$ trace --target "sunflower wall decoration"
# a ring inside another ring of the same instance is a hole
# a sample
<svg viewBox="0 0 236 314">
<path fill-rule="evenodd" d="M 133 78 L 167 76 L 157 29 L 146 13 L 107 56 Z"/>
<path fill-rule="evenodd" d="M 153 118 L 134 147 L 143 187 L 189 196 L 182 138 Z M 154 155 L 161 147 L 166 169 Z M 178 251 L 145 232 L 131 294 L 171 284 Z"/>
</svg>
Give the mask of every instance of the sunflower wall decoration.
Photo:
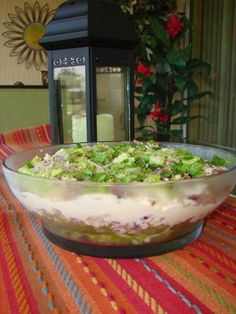
<svg viewBox="0 0 236 314">
<path fill-rule="evenodd" d="M 8 13 L 10 21 L 2 23 L 8 30 L 1 35 L 8 39 L 4 44 L 4 46 L 11 49 L 10 56 L 13 57 L 17 57 L 17 63 L 20 64 L 25 63 L 26 68 L 28 69 L 34 66 L 36 70 L 40 70 L 42 66 L 47 68 L 47 54 L 43 47 L 39 43 L 39 41 L 42 37 L 44 35 L 46 26 L 50 21 L 54 15 L 55 10 L 49 10 L 49 5 L 47 4 L 41 6 L 37 0 L 32 6 L 27 2 L 24 3 L 24 7 L 22 8 L 15 6 L 15 14 Z"/>
</svg>

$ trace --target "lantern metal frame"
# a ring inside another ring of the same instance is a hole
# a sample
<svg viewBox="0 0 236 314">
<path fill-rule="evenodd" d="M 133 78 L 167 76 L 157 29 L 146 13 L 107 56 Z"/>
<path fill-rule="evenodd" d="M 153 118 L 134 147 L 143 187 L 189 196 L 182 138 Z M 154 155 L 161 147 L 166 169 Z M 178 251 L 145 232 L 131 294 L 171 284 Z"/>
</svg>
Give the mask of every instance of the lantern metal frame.
<svg viewBox="0 0 236 314">
<path fill-rule="evenodd" d="M 126 131 L 126 140 L 130 140 L 134 138 L 134 48 L 138 41 L 131 22 L 116 2 L 109 0 L 70 0 L 59 6 L 53 18 L 46 28 L 46 33 L 40 41 L 40 44 L 48 51 L 48 72 L 50 113 L 51 131 L 51 144 L 64 143 L 63 134 L 62 109 L 60 90 L 61 90 L 60 82 L 54 80 L 54 69 L 59 68 L 85 65 L 86 89 L 87 137 L 88 142 L 97 142 L 97 123 L 96 119 L 97 111 L 97 98 L 96 71 L 97 67 L 124 67 L 128 68 L 127 82 L 127 97 L 128 104 L 127 108 L 126 123 L 128 127 Z"/>
</svg>

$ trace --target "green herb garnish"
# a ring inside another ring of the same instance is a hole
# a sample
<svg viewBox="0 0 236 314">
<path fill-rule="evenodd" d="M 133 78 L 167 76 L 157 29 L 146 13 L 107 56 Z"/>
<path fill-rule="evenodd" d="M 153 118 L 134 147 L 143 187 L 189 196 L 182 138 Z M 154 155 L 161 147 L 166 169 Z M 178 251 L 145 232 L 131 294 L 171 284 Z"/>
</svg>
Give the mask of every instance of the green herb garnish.
<svg viewBox="0 0 236 314">
<path fill-rule="evenodd" d="M 48 178 L 54 178 L 62 180 L 75 181 L 112 182 L 149 182 L 172 181 L 197 177 L 221 172 L 226 170 L 225 165 L 230 162 L 229 158 L 223 158 L 215 155 L 210 161 L 206 161 L 186 150 L 176 149 L 169 147 L 163 147 L 152 141 L 144 143 L 135 141 L 131 143 L 122 143 L 109 146 L 101 143 L 97 143 L 92 146 L 83 146 L 77 143 L 74 147 L 66 149 L 64 148 L 58 151 L 52 156 L 46 154 L 44 158 L 36 156 L 30 161 L 26 161 L 23 167 L 19 171 L 23 173 Z"/>
</svg>

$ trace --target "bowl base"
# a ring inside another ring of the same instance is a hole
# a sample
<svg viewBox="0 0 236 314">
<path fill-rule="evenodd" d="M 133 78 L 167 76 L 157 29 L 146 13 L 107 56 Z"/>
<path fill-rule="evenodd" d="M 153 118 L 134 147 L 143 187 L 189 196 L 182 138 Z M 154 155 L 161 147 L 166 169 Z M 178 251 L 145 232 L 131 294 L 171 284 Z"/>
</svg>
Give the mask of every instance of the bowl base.
<svg viewBox="0 0 236 314">
<path fill-rule="evenodd" d="M 155 243 L 140 245 L 123 245 L 119 246 L 111 245 L 99 245 L 79 242 L 74 240 L 62 237 L 57 234 L 55 234 L 46 228 L 42 221 L 42 225 L 44 233 L 49 240 L 58 246 L 64 249 L 78 253 L 84 255 L 106 258 L 138 258 L 159 255 L 167 253 L 175 250 L 180 249 L 185 246 L 197 239 L 201 233 L 203 225 L 203 221 L 201 220 L 196 224 L 196 228 L 191 232 L 187 234 L 182 237 L 169 241 L 161 243 Z"/>
</svg>

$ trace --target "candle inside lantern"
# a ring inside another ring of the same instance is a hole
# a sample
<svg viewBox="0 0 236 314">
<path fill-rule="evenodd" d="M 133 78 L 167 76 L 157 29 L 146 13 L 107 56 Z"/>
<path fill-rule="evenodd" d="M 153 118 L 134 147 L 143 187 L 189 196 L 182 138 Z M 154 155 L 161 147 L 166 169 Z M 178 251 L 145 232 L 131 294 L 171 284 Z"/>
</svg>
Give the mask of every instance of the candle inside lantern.
<svg viewBox="0 0 236 314">
<path fill-rule="evenodd" d="M 98 114 L 97 117 L 97 140 L 100 141 L 113 141 L 114 139 L 114 120 L 112 115 L 104 113 L 105 114 Z M 72 118 L 72 136 L 73 142 L 87 142 L 87 125 L 86 116 L 84 115 L 73 115 Z"/>
<path fill-rule="evenodd" d="M 114 139 L 114 125 L 113 116 L 110 114 L 106 114 L 106 113 L 104 114 L 98 114 L 97 117 L 97 140 L 100 141 L 113 141 Z"/>
</svg>

